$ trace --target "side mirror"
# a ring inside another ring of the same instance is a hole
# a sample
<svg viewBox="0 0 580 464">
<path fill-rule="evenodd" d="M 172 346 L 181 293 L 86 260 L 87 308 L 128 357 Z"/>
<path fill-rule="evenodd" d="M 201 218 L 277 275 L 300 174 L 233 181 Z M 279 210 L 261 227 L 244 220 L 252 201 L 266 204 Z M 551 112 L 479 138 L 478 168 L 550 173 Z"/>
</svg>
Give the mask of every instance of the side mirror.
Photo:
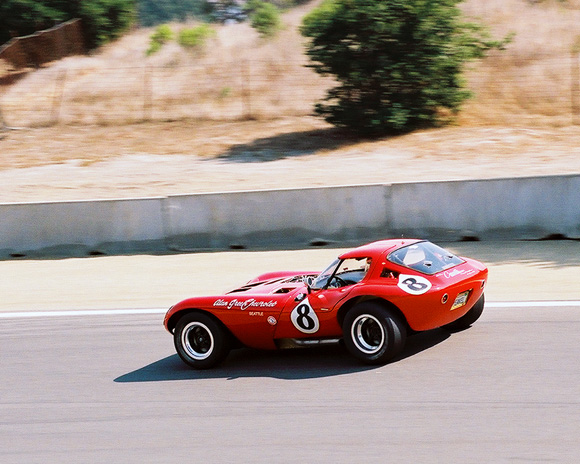
<svg viewBox="0 0 580 464">
<path fill-rule="evenodd" d="M 310 294 L 312 290 L 312 286 L 314 282 L 314 277 L 310 276 L 308 277 L 307 277 L 305 281 L 307 289 L 308 294 Z"/>
</svg>

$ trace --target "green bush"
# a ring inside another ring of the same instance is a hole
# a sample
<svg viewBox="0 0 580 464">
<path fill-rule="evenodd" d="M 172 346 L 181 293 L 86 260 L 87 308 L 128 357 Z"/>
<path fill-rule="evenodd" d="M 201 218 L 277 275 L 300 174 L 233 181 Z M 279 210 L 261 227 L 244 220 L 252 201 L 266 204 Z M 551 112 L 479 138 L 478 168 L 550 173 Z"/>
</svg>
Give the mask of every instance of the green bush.
<svg viewBox="0 0 580 464">
<path fill-rule="evenodd" d="M 423 0 L 324 0 L 321 5 L 305 17 L 301 29 L 302 34 L 311 39 L 307 51 L 314 69 L 320 74 L 333 76 L 339 84 L 328 91 L 325 102 L 317 104 L 316 112 L 335 125 L 348 128 L 354 132 L 366 135 L 378 135 L 408 131 L 419 127 L 432 126 L 448 121 L 443 115 L 454 115 L 470 94 L 466 89 L 462 76 L 464 65 L 470 60 L 481 57 L 491 48 L 500 48 L 510 40 L 492 41 L 483 26 L 463 22 L 461 10 L 457 6 L 462 0 L 427 1 Z"/>
<path fill-rule="evenodd" d="M 149 56 L 154 53 L 160 50 L 163 45 L 173 39 L 173 33 L 169 25 L 159 25 L 150 37 L 150 44 L 149 48 L 146 53 L 148 57 Z"/>
<path fill-rule="evenodd" d="M 273 37 L 281 28 L 280 10 L 274 4 L 254 0 L 255 1 L 249 2 L 251 26 L 258 31 L 261 37 Z"/>
<path fill-rule="evenodd" d="M 184 29 L 179 33 L 178 42 L 182 47 L 192 49 L 199 50 L 203 49 L 208 39 L 209 39 L 216 35 L 215 30 L 207 24 L 202 24 L 196 27 L 188 29 Z"/>
</svg>

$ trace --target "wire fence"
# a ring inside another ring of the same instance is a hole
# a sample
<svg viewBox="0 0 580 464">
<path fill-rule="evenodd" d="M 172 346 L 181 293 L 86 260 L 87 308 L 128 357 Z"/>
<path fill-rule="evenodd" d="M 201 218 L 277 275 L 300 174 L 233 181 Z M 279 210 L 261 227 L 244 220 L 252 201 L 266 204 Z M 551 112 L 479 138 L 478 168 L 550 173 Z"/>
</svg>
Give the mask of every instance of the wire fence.
<svg viewBox="0 0 580 464">
<path fill-rule="evenodd" d="M 476 114 L 483 119 L 496 120 L 500 122 L 514 122 L 514 119 L 523 121 L 536 119 L 549 122 L 556 125 L 571 124 L 580 124 L 580 61 L 578 52 L 546 53 L 537 53 L 523 54 L 496 51 L 473 67 L 472 71 L 467 74 L 469 87 L 475 96 L 467 106 L 467 111 Z"/>
<path fill-rule="evenodd" d="M 11 85 L 0 87 L 0 123 L 11 126 L 32 127 L 59 124 L 126 124 L 144 121 L 162 121 L 186 119 L 219 120 L 262 119 L 312 114 L 315 102 L 320 101 L 333 83 L 332 79 L 321 77 L 302 63 L 281 62 L 272 60 L 208 64 L 203 66 L 125 67 L 108 68 L 79 63 L 65 67 L 63 63 L 33 71 Z M 475 95 L 466 108 L 467 114 L 487 122 L 513 121 L 514 116 L 521 119 L 535 117 L 551 118 L 558 124 L 580 124 L 580 61 L 578 52 L 556 56 L 546 54 L 527 57 L 497 53 L 474 65 L 467 74 L 468 85 Z"/>
<path fill-rule="evenodd" d="M 321 77 L 306 67 L 292 63 L 262 62 L 242 62 L 209 66 L 90 68 L 47 68 L 30 74 L 0 95 L 0 105 L 6 124 L 17 126 L 39 126 L 57 124 L 112 124 L 148 121 L 178 120 L 187 118 L 217 120 L 274 118 L 283 115 L 302 115 L 312 113 L 313 103 L 323 97 L 330 81 Z"/>
</svg>

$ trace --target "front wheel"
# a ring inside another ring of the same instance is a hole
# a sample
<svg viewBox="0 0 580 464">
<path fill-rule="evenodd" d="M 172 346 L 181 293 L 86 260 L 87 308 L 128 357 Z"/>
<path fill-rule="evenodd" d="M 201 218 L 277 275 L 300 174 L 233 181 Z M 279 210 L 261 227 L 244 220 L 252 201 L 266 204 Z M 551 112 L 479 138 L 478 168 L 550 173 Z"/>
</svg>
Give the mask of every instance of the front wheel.
<svg viewBox="0 0 580 464">
<path fill-rule="evenodd" d="M 219 323 L 209 316 L 201 313 L 191 313 L 182 317 L 177 323 L 174 334 L 174 342 L 177 353 L 184 362 L 190 366 L 197 369 L 205 369 L 210 368 L 223 361 L 229 352 L 229 342 L 228 335 Z"/>
<path fill-rule="evenodd" d="M 395 312 L 375 303 L 365 302 L 357 305 L 347 313 L 343 323 L 343 334 L 345 346 L 352 355 L 367 364 L 384 364 L 402 351 L 406 340 L 406 325 Z"/>
</svg>

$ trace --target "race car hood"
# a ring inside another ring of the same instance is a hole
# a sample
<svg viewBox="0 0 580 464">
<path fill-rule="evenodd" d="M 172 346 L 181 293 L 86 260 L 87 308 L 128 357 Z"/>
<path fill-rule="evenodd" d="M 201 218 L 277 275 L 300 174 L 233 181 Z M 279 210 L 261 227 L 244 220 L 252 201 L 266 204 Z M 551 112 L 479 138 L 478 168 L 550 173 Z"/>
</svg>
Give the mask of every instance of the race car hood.
<svg viewBox="0 0 580 464">
<path fill-rule="evenodd" d="M 306 292 L 305 278 L 317 274 L 305 272 L 298 273 L 294 272 L 280 272 L 261 275 L 242 286 L 231 290 L 221 295 L 194 297 L 183 300 L 171 307 L 165 317 L 165 325 L 168 330 L 172 329 L 170 321 L 173 315 L 184 309 L 194 309 L 205 310 L 213 313 L 224 310 L 229 311 L 233 310 L 244 311 L 269 311 L 278 312 L 282 310 L 290 294 L 302 291 Z"/>
<path fill-rule="evenodd" d="M 310 276 L 314 276 L 318 275 L 318 272 L 310 271 L 296 272 L 298 271 L 279 271 L 273 272 L 266 273 L 256 277 L 248 282 L 245 286 L 239 287 L 242 288 L 249 286 L 247 285 L 260 284 L 268 284 L 272 281 L 283 279 L 301 279 L 302 282 L 306 277 Z"/>
</svg>

